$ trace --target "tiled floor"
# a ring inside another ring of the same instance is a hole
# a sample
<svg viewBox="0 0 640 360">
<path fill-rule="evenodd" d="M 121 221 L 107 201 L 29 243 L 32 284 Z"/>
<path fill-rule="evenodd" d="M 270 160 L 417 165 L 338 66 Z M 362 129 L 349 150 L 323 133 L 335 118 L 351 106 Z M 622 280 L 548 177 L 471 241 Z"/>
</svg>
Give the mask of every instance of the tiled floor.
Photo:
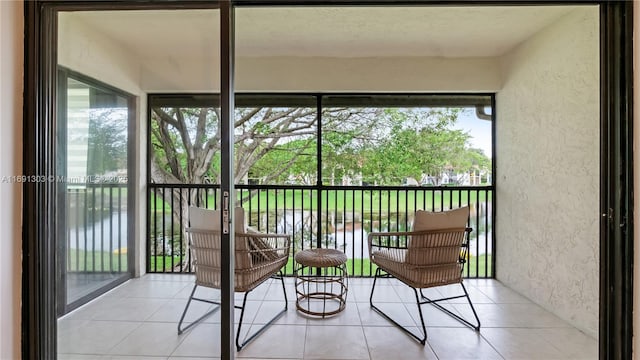
<svg viewBox="0 0 640 360">
<path fill-rule="evenodd" d="M 287 313 L 235 356 L 247 359 L 464 359 L 597 359 L 597 341 L 494 280 L 469 280 L 465 282 L 483 325 L 479 334 L 429 305 L 423 305 L 427 326 L 428 338 L 426 346 L 421 345 L 393 326 L 370 308 L 368 301 L 372 280 L 351 278 L 346 310 L 332 318 L 310 320 L 295 311 L 293 279 L 287 279 L 289 306 Z M 182 359 L 215 359 L 220 357 L 220 318 L 218 312 L 181 335 L 177 335 L 177 323 L 193 285 L 193 277 L 189 275 L 147 275 L 126 283 L 87 305 L 60 319 L 58 323 L 58 347 L 60 359 Z M 412 316 L 417 317 L 417 308 L 409 303 L 411 294 L 406 286 L 385 279 L 375 294 L 382 308 L 394 314 L 403 325 L 416 326 Z M 278 282 L 262 284 L 251 294 L 246 318 L 255 324 L 265 323 L 283 302 L 282 289 Z M 461 298 L 449 305 L 462 314 L 468 311 Z M 208 306 L 196 305 L 188 318 L 194 319 L 197 312 L 205 312 Z M 216 291 L 203 288 L 199 296 L 216 297 Z M 439 288 L 438 293 L 448 293 L 457 288 Z"/>
</svg>

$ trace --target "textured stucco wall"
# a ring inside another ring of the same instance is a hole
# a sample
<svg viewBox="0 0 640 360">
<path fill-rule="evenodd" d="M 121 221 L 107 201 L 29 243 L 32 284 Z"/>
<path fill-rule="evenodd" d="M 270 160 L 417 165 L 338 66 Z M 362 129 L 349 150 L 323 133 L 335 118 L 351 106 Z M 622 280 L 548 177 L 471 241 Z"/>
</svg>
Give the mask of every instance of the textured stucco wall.
<svg viewBox="0 0 640 360">
<path fill-rule="evenodd" d="M 146 165 L 146 105 L 147 95 L 140 87 L 142 62 L 113 40 L 96 31 L 89 25 L 79 20 L 70 13 L 62 12 L 58 17 L 58 64 L 132 94 L 136 97 L 136 107 L 137 111 L 135 133 L 136 142 L 135 167 L 135 180 L 136 196 L 134 230 L 136 246 L 136 256 L 135 261 L 136 277 L 145 272 L 146 264 L 146 245 L 143 241 L 146 237 Z"/>
<path fill-rule="evenodd" d="M 520 45 L 503 59 L 503 88 L 497 95 L 496 145 L 497 157 L 497 214 L 496 237 L 499 242 L 497 249 L 497 278 L 504 283 L 592 336 L 598 336 L 599 216 L 599 73 L 598 11 L 596 7 L 586 7 L 574 11 Z"/>
<path fill-rule="evenodd" d="M 58 19 L 58 64 L 91 77 L 125 91 L 135 94 L 140 93 L 140 75 L 141 63 L 129 52 L 116 42 L 75 17 L 73 12 L 60 12 Z"/>
<path fill-rule="evenodd" d="M 236 60 L 235 83 L 237 91 L 304 91 L 387 92 L 391 91 L 448 92 L 478 91 L 485 92 L 497 91 L 500 87 L 500 76 L 498 58 L 491 57 L 469 58 L 399 57 L 358 58 L 308 57 L 239 57 Z M 173 61 L 169 59 L 155 59 L 146 61 L 142 73 L 142 87 L 148 91 L 165 91 L 172 89 L 179 91 L 219 91 L 219 64 L 215 61 Z"/>
<path fill-rule="evenodd" d="M 22 171 L 22 121 L 23 65 L 23 1 L 0 1 L 0 176 L 20 175 Z M 18 183 L 0 181 L 0 243 L 0 359 L 20 359 L 21 299 L 21 254 L 22 186 Z"/>
</svg>

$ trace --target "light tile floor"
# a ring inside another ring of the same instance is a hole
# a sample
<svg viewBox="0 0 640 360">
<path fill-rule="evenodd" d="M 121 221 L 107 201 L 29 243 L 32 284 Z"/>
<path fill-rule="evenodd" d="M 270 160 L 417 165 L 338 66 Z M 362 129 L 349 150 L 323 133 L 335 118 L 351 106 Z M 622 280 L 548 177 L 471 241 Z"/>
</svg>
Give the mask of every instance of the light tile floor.
<svg viewBox="0 0 640 360">
<path fill-rule="evenodd" d="M 423 305 L 428 336 L 427 344 L 422 346 L 372 310 L 368 303 L 372 279 L 350 278 L 347 309 L 333 318 L 311 319 L 296 313 L 293 279 L 289 278 L 286 285 L 289 307 L 285 315 L 235 356 L 244 359 L 476 359 L 598 359 L 597 340 L 583 333 L 495 280 L 470 280 L 464 281 L 483 325 L 477 333 L 429 305 Z M 193 276 L 151 274 L 130 281 L 60 319 L 58 323 L 58 359 L 151 359 L 158 360 L 217 359 L 220 355 L 220 315 L 216 313 L 181 335 L 177 334 L 177 323 L 193 285 Z M 394 314 L 402 325 L 416 326 L 417 310 L 411 303 L 412 293 L 408 287 L 385 278 L 376 289 L 376 299 L 384 310 Z M 264 323 L 277 312 L 284 299 L 280 283 L 270 280 L 251 293 L 246 318 L 255 325 Z M 453 310 L 465 315 L 469 311 L 464 299 L 457 299 L 447 305 Z M 205 312 L 210 306 L 195 303 L 187 318 L 193 320 L 197 315 Z M 198 296 L 215 298 L 218 294 L 216 290 L 198 288 Z M 428 290 L 436 294 L 451 294 L 458 286 Z"/>
</svg>

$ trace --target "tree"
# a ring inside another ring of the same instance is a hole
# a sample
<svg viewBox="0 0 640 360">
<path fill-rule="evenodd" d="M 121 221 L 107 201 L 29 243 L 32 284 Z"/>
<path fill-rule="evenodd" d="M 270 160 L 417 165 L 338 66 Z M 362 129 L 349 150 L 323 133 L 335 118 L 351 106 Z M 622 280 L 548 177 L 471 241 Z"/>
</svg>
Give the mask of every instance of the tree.
<svg viewBox="0 0 640 360">
<path fill-rule="evenodd" d="M 195 184 L 204 183 L 206 178 L 219 183 L 219 167 L 213 161 L 220 152 L 219 108 L 153 108 L 151 132 L 152 142 L 152 180 L 159 183 L 180 183 Z M 315 108 L 282 108 L 259 107 L 237 109 L 235 116 L 235 166 L 234 173 L 235 181 L 239 182 L 248 175 L 252 167 L 268 153 L 290 142 L 294 143 L 286 149 L 292 153 L 287 162 L 279 163 L 277 168 L 273 168 L 261 175 L 268 182 L 278 178 L 293 166 L 298 157 L 316 153 L 317 116 Z M 328 138 L 337 138 L 346 133 L 349 139 L 362 139 L 369 131 L 371 124 L 376 121 L 375 114 L 380 111 L 372 109 L 331 108 L 323 112 L 323 130 Z"/>
<path fill-rule="evenodd" d="M 109 172 L 114 172 L 127 168 L 127 129 L 128 123 L 126 109 L 109 108 L 105 109 L 92 109 L 88 111 L 88 131 L 82 131 L 68 134 L 72 142 L 86 142 L 87 146 L 86 174 L 90 176 L 103 175 Z"/>
<path fill-rule="evenodd" d="M 220 183 L 219 163 L 221 138 L 219 109 L 214 107 L 189 108 L 171 107 L 153 107 L 151 114 L 151 178 L 153 182 L 171 184 L 200 184 L 209 182 Z M 255 108 L 237 108 L 234 117 L 235 141 L 234 178 L 237 183 L 247 177 L 255 165 L 268 155 L 274 160 L 278 161 L 276 166 L 257 168 L 263 180 L 268 183 L 276 179 L 281 179 L 288 171 L 296 166 L 309 167 L 296 161 L 300 158 L 310 159 L 310 154 L 315 154 L 315 137 L 317 133 L 317 116 L 315 108 L 297 107 L 290 108 L 254 107 Z M 328 134 L 350 131 L 354 139 L 367 132 L 375 118 L 376 109 L 330 108 L 323 113 L 323 127 Z M 174 222 L 182 219 L 186 222 L 189 203 L 198 203 L 197 198 L 205 194 L 181 189 L 156 193 L 167 202 L 181 205 L 172 207 Z M 286 149 L 286 156 L 282 158 L 282 151 Z M 181 251 L 187 252 L 186 244 Z"/>
<path fill-rule="evenodd" d="M 367 144 L 378 142 L 384 133 L 376 130 L 373 134 L 370 130 L 373 125 L 383 130 L 386 126 L 384 110 L 375 108 L 352 108 L 342 109 L 330 108 L 323 111 L 322 146 L 322 176 L 332 184 L 344 176 L 353 176 L 360 173 L 361 161 L 361 153 Z M 276 180 L 281 183 L 294 179 L 295 183 L 312 184 L 317 181 L 317 140 L 315 132 L 311 137 L 291 141 L 277 145 L 254 163 L 252 169 L 253 177 L 261 177 L 273 171 L 274 168 L 282 168 Z M 289 164 L 285 169 L 281 164 Z"/>
<path fill-rule="evenodd" d="M 274 180 L 278 183 L 314 184 L 317 179 L 317 142 L 315 137 L 306 139 L 294 140 L 275 147 L 254 163 L 248 175 L 250 179 L 262 179 L 280 164 L 292 164 L 287 168 L 282 170 Z"/>
<path fill-rule="evenodd" d="M 476 173 L 482 177 L 483 175 L 487 177 L 491 174 L 491 161 L 484 153 L 483 149 L 473 148 L 469 148 L 466 153 L 466 161 L 467 171 L 471 173 L 476 174 Z"/>
<path fill-rule="evenodd" d="M 403 178 L 410 177 L 420 179 L 423 174 L 431 176 L 438 186 L 442 180 L 442 174 L 446 171 L 457 171 L 466 172 L 470 169 L 469 142 L 470 135 L 461 130 L 451 129 L 462 110 L 453 108 L 434 108 L 432 109 L 387 109 L 387 115 L 390 120 L 391 128 L 388 136 L 378 144 L 369 147 L 362 152 L 363 164 L 362 168 L 363 176 L 382 183 L 396 184 Z"/>
</svg>

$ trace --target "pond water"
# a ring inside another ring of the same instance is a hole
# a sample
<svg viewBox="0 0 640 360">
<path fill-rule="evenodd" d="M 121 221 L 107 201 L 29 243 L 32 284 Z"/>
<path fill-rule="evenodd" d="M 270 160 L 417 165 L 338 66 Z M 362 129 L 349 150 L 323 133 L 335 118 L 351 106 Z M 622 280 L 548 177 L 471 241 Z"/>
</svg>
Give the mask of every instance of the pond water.
<svg viewBox="0 0 640 360">
<path fill-rule="evenodd" d="M 404 213 L 383 215 L 368 213 L 347 213 L 329 212 L 323 215 L 321 227 L 325 233 L 322 239 L 322 246 L 342 249 L 351 258 L 369 258 L 367 239 L 369 231 L 388 231 L 388 229 L 403 231 L 408 230 L 413 220 L 412 214 L 408 215 Z M 278 213 L 278 221 L 273 230 L 279 233 L 294 234 L 294 238 L 296 249 L 301 248 L 303 242 L 305 248 L 310 247 L 312 243 L 317 242 L 317 213 L 309 211 L 295 210 L 297 211 L 288 210 Z M 491 210 L 491 206 L 486 203 L 482 203 L 472 209 L 470 225 L 473 229 L 469 239 L 470 247 L 470 253 L 475 256 L 492 253 L 491 245 L 492 229 L 491 223 L 486 223 L 487 217 Z M 258 216 L 253 216 L 251 225 L 261 221 Z"/>
<path fill-rule="evenodd" d="M 127 211 L 125 210 L 119 212 L 115 212 L 104 218 L 86 226 L 76 226 L 68 228 L 68 248 L 95 251 L 105 251 L 110 252 L 127 246 Z"/>
<path fill-rule="evenodd" d="M 409 229 L 413 221 L 413 213 L 394 213 L 382 214 L 378 212 L 323 212 L 319 224 L 317 211 L 301 210 L 281 210 L 258 213 L 253 211 L 247 219 L 249 226 L 264 232 L 293 234 L 294 251 L 304 248 L 317 247 L 318 237 L 318 228 L 321 228 L 321 241 L 322 247 L 336 248 L 344 250 L 348 257 L 356 259 L 369 257 L 367 238 L 370 231 L 405 231 Z M 491 211 L 491 203 L 481 203 L 471 208 L 470 225 L 474 229 L 470 236 L 470 253 L 475 256 L 485 254 L 491 254 L 492 223 L 487 223 L 487 216 Z M 181 228 L 179 224 L 173 223 L 171 214 L 167 212 L 163 213 L 159 212 L 157 220 L 151 222 L 152 227 L 151 232 L 152 249 L 163 252 L 157 245 L 163 243 L 165 247 L 164 254 L 172 254 L 171 239 L 181 234 Z M 108 227 L 110 222 L 114 227 L 112 219 L 104 219 L 104 224 Z M 164 224 L 164 229 L 155 229 L 153 224 Z M 102 224 L 96 223 L 93 228 L 100 229 Z M 125 225 L 121 230 L 126 231 Z M 97 235 L 97 242 L 101 237 Z M 100 230 L 95 230 L 98 235 Z"/>
</svg>

